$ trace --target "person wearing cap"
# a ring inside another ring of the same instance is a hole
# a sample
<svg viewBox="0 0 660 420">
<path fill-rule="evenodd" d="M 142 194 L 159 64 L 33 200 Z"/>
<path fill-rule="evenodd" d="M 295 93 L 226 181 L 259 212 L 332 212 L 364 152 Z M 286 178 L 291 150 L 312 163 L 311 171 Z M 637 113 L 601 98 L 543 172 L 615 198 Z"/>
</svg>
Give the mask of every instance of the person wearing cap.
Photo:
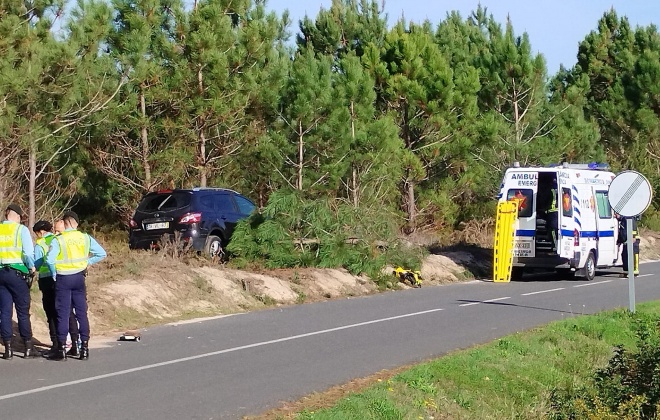
<svg viewBox="0 0 660 420">
<path fill-rule="evenodd" d="M 42 302 L 44 311 L 46 315 L 52 347 L 44 356 L 49 357 L 55 354 L 57 350 L 57 317 L 55 303 L 55 283 L 53 279 L 49 268 L 45 262 L 45 257 L 49 249 L 51 243 L 55 236 L 52 232 L 53 227 L 50 222 L 43 220 L 39 220 L 33 227 L 33 231 L 37 238 L 34 252 L 35 258 L 35 267 L 38 271 L 39 276 L 38 281 L 39 290 L 42 292 Z M 78 325 L 72 311 L 69 320 L 69 330 L 73 342 L 77 342 L 78 338 Z M 78 350 L 77 345 L 72 347 L 66 355 L 73 356 L 78 356 Z M 65 230 L 64 229 L 62 220 L 58 220 L 56 224 L 62 224 L 61 231 Z"/>
<path fill-rule="evenodd" d="M 66 211 L 62 218 L 64 222 L 64 231 L 53 239 L 49 250 L 46 256 L 46 261 L 55 282 L 55 299 L 57 318 L 57 335 L 58 347 L 56 353 L 51 358 L 57 360 L 65 360 L 67 356 L 66 351 L 66 340 L 68 333 L 70 313 L 72 304 L 75 312 L 75 317 L 78 322 L 81 342 L 80 359 L 85 361 L 89 356 L 89 345 L 90 331 L 87 313 L 87 302 L 85 280 L 88 265 L 99 262 L 106 257 L 106 252 L 91 235 L 78 231 L 79 217 L 74 211 Z"/>
<path fill-rule="evenodd" d="M 32 333 L 29 310 L 30 306 L 30 287 L 28 283 L 31 276 L 35 274 L 33 243 L 28 228 L 20 223 L 24 211 L 16 204 L 10 204 L 5 211 L 5 220 L 0 226 L 0 333 L 5 349 L 3 359 L 10 359 L 14 356 L 11 342 L 12 336 L 12 305 L 16 309 L 19 333 L 25 344 L 24 358 L 35 356 L 32 340 Z"/>
</svg>

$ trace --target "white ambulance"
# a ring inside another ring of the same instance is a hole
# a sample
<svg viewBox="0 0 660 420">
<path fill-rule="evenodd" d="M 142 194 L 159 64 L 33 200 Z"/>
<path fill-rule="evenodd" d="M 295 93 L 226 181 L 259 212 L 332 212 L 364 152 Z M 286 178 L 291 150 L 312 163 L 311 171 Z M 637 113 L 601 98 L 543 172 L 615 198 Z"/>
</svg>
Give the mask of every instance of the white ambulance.
<svg viewBox="0 0 660 420">
<path fill-rule="evenodd" d="M 520 278 L 523 272 L 538 269 L 553 269 L 562 274 L 569 276 L 577 274 L 591 280 L 595 277 L 596 269 L 622 265 L 619 246 L 617 244 L 618 222 L 609 204 L 608 188 L 615 176 L 605 164 L 564 164 L 547 167 L 520 167 L 516 164 L 505 172 L 498 201 L 519 199 L 518 217 L 515 228 L 514 253 L 512 279 Z"/>
</svg>

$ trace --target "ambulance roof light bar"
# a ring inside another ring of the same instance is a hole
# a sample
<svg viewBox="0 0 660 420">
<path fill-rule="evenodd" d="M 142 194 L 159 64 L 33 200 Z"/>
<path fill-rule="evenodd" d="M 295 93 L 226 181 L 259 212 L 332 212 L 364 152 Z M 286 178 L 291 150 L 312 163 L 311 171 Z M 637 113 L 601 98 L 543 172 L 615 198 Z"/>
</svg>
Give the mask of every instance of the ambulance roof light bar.
<svg viewBox="0 0 660 420">
<path fill-rule="evenodd" d="M 586 164 L 576 164 L 564 162 L 564 163 L 555 166 L 567 169 L 571 169 L 594 170 L 609 170 L 610 166 L 606 163 L 593 162 Z M 551 165 L 554 166 L 556 165 Z"/>
</svg>

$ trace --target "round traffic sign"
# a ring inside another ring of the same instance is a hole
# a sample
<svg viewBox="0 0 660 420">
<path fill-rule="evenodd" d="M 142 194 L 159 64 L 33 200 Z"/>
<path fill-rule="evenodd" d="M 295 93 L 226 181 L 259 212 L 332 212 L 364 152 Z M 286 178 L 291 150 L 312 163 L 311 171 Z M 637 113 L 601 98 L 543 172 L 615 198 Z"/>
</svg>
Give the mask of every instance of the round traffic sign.
<svg viewBox="0 0 660 420">
<path fill-rule="evenodd" d="M 609 187 L 608 197 L 610 205 L 615 212 L 625 217 L 634 217 L 643 213 L 650 205 L 652 198 L 652 189 L 648 180 L 641 174 L 635 171 L 625 171 L 618 174 L 612 181 Z"/>
</svg>

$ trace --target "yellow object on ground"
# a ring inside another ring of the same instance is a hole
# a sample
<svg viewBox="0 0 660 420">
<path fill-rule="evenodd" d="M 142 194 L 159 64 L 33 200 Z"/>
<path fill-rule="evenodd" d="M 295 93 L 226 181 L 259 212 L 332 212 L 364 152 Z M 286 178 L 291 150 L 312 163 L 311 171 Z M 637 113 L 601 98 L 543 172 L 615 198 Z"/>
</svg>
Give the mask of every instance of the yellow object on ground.
<svg viewBox="0 0 660 420">
<path fill-rule="evenodd" d="M 404 283 L 408 282 L 411 286 L 416 288 L 421 287 L 422 280 L 420 271 L 414 271 L 405 269 L 401 267 L 396 267 L 394 271 L 393 270 L 393 275 L 397 276 L 400 280 L 400 281 Z"/>
<path fill-rule="evenodd" d="M 515 224 L 518 214 L 518 199 L 498 203 L 494 241 L 494 251 L 493 278 L 495 282 L 510 282 L 512 269 L 513 257 L 513 251 L 515 235 Z"/>
</svg>

